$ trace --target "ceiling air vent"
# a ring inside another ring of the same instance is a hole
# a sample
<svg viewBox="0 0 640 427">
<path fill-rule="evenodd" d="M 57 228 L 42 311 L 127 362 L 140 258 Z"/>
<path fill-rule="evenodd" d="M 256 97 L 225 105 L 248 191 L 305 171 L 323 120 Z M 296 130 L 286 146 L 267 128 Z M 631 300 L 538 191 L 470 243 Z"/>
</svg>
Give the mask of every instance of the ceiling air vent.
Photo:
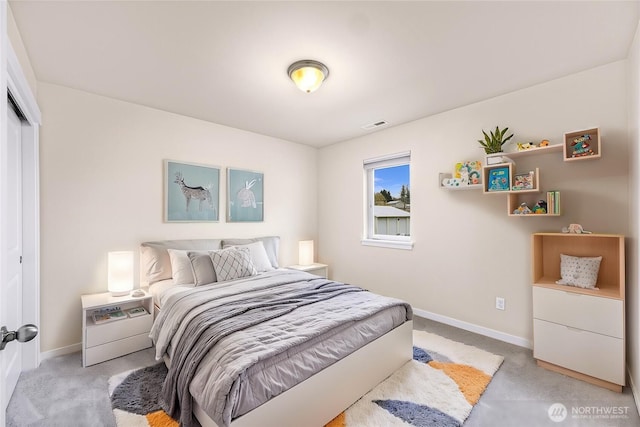
<svg viewBox="0 0 640 427">
<path fill-rule="evenodd" d="M 381 119 L 381 121 L 380 121 L 362 126 L 362 129 L 368 130 L 380 127 L 385 126 L 389 123 Z"/>
</svg>

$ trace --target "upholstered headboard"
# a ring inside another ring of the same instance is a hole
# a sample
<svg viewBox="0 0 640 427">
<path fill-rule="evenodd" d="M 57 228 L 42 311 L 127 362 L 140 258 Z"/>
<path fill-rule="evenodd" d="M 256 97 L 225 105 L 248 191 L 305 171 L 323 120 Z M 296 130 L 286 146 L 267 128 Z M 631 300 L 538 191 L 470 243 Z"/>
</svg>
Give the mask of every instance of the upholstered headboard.
<svg viewBox="0 0 640 427">
<path fill-rule="evenodd" d="M 247 238 L 241 239 L 237 238 L 233 239 L 202 239 L 168 240 L 144 242 L 140 244 L 140 272 L 141 286 L 146 286 L 158 281 L 172 278 L 171 260 L 170 259 L 168 249 L 189 250 L 199 251 L 208 250 L 218 250 L 230 246 L 249 244 L 253 242 L 262 241 L 264 245 L 269 260 L 273 268 L 278 268 L 279 236 L 268 236 L 267 237 Z"/>
</svg>

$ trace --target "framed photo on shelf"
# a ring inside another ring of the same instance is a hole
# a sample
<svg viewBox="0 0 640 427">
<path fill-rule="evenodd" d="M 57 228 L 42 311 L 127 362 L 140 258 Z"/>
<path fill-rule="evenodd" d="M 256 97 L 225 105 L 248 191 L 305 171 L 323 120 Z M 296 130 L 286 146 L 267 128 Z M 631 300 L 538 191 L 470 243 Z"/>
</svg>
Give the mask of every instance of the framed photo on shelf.
<svg viewBox="0 0 640 427">
<path fill-rule="evenodd" d="M 165 222 L 217 222 L 219 218 L 219 191 L 220 171 L 218 167 L 193 163 L 188 163 L 169 160 L 165 160 L 164 198 L 165 202 Z"/>
<path fill-rule="evenodd" d="M 534 188 L 534 170 L 527 173 L 515 174 L 513 182 L 512 190 L 528 190 Z"/>
<path fill-rule="evenodd" d="M 510 191 L 510 171 L 509 167 L 497 167 L 489 170 L 487 187 L 487 191 L 493 192 L 494 191 Z"/>
<path fill-rule="evenodd" d="M 227 168 L 227 222 L 259 222 L 264 221 L 264 174 L 260 172 L 239 169 Z"/>
</svg>

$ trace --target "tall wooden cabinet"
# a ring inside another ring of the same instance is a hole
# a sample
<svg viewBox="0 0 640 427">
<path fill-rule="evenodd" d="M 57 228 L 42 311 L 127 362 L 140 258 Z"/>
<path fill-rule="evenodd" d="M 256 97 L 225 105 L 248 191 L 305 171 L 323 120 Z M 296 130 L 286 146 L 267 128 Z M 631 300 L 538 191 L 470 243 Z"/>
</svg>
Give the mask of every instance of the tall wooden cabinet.
<svg viewBox="0 0 640 427">
<path fill-rule="evenodd" d="M 534 341 L 534 357 L 540 366 L 616 391 L 621 392 L 625 382 L 625 269 L 624 235 L 600 234 L 534 233 L 532 238 L 533 321 Z M 589 289 L 555 284 L 560 278 L 560 254 L 582 257 L 602 256 L 596 285 L 597 289 Z"/>
</svg>

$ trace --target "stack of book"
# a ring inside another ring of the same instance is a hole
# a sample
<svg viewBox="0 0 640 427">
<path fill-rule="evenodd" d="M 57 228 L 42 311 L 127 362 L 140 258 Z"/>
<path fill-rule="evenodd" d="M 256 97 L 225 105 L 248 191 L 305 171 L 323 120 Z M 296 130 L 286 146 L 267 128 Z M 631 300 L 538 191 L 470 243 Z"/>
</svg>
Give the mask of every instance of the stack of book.
<svg viewBox="0 0 640 427">
<path fill-rule="evenodd" d="M 560 191 L 547 191 L 547 214 L 560 214 Z"/>
<path fill-rule="evenodd" d="M 94 311 L 92 315 L 95 324 L 100 324 L 113 321 L 127 318 L 127 315 L 118 307 L 112 307 L 114 308 L 103 309 Z"/>
</svg>

